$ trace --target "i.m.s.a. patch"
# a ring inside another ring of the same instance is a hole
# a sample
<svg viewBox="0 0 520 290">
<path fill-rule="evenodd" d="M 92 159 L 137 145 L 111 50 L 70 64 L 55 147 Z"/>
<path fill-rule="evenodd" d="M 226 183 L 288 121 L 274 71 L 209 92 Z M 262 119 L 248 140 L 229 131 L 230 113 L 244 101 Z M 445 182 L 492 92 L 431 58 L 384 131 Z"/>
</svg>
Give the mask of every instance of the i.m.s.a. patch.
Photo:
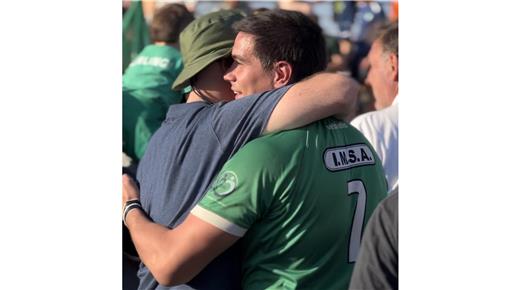
<svg viewBox="0 0 520 290">
<path fill-rule="evenodd" d="M 323 158 L 324 163 L 327 169 L 331 171 L 337 171 L 344 170 L 356 167 L 375 164 L 375 158 L 373 154 L 368 145 L 362 143 L 346 146 L 328 148 L 324 151 Z"/>
</svg>

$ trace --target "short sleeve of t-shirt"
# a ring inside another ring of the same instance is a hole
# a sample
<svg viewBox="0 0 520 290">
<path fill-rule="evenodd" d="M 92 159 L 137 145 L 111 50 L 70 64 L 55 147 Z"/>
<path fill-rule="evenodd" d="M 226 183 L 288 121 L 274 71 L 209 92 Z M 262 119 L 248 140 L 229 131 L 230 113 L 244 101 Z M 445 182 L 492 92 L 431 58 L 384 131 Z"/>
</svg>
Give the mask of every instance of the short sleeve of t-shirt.
<svg viewBox="0 0 520 290">
<path fill-rule="evenodd" d="M 278 190 L 276 184 L 281 183 L 279 179 L 284 167 L 275 165 L 283 164 L 283 160 L 276 158 L 277 162 L 267 162 L 268 147 L 258 141 L 257 143 L 250 143 L 226 163 L 209 188 L 204 197 L 190 213 L 230 234 L 241 237 L 246 233 L 250 226 L 267 212 L 272 201 Z M 282 183 L 279 187 L 286 187 Z"/>
<path fill-rule="evenodd" d="M 288 85 L 278 89 L 257 94 L 239 99 L 231 102 L 215 104 L 212 115 L 212 124 L 216 137 L 223 148 L 228 148 L 233 152 L 225 152 L 231 155 L 237 151 L 241 146 L 236 145 L 244 144 L 253 138 L 260 136 L 266 125 L 274 108 L 282 97 L 292 85 Z"/>
</svg>

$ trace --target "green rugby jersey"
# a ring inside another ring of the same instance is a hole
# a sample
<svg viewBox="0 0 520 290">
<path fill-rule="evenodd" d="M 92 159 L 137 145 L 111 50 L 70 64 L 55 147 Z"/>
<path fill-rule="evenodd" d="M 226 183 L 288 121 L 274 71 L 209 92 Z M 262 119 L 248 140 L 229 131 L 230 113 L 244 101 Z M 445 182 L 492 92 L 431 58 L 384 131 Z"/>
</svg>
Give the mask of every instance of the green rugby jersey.
<svg viewBox="0 0 520 290">
<path fill-rule="evenodd" d="M 378 203 L 386 197 L 387 187 L 382 165 L 376 153 L 363 135 L 356 129 L 348 124 L 329 118 L 298 129 L 265 136 L 251 141 L 226 163 L 202 200 L 191 213 L 233 235 L 243 236 L 243 256 L 242 286 L 246 289 L 347 289 L 360 245 L 363 228 Z"/>
<path fill-rule="evenodd" d="M 154 132 L 159 128 L 167 113 L 169 106 L 175 104 L 182 102 L 182 93 L 171 89 L 173 83 L 182 70 L 183 66 L 181 53 L 174 47 L 167 45 L 158 45 L 152 44 L 145 47 L 141 53 L 135 58 L 126 70 L 122 78 L 123 82 L 123 151 L 133 159 L 138 160 L 143 156 L 149 141 Z"/>
</svg>

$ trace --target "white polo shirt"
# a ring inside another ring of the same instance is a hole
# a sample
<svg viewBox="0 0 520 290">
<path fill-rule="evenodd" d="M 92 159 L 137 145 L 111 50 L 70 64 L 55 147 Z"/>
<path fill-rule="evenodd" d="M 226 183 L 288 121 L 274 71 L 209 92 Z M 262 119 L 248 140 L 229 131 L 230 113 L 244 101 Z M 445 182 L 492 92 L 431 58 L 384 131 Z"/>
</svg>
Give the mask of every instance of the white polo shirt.
<svg viewBox="0 0 520 290">
<path fill-rule="evenodd" d="M 370 142 L 381 159 L 385 172 L 388 183 L 389 192 L 396 188 L 398 184 L 398 97 L 396 96 L 391 106 L 377 111 L 368 112 L 358 116 L 351 121 L 351 124 L 364 134 L 365 136 Z"/>
</svg>

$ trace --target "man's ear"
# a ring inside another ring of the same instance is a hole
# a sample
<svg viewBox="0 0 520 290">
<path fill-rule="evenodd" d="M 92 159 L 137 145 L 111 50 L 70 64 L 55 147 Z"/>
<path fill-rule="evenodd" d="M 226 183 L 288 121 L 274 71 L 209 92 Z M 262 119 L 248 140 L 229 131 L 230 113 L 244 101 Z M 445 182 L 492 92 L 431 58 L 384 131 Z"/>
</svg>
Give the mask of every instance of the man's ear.
<svg viewBox="0 0 520 290">
<path fill-rule="evenodd" d="M 274 88 L 279 88 L 288 84 L 290 81 L 292 77 L 292 66 L 286 61 L 277 61 L 273 66 L 273 71 L 274 75 L 273 78 L 273 82 Z"/>
<path fill-rule="evenodd" d="M 391 76 L 393 81 L 398 82 L 398 59 L 396 54 L 391 53 L 388 58 L 390 63 L 391 72 Z"/>
</svg>

